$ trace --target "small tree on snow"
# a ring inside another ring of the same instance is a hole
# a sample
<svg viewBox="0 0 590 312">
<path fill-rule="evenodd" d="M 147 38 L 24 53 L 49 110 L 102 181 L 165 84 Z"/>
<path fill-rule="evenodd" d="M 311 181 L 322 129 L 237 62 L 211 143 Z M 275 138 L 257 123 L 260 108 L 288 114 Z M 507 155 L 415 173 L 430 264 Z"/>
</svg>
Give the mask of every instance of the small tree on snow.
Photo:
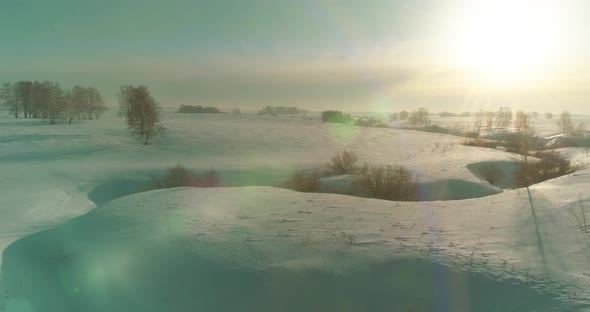
<svg viewBox="0 0 590 312">
<path fill-rule="evenodd" d="M 147 86 L 142 85 L 140 86 L 125 85 L 120 88 L 119 99 L 120 109 L 119 114 L 124 116 L 129 127 L 142 137 L 145 137 L 145 145 L 149 144 L 149 138 L 158 133 L 159 130 L 160 106 L 150 94 Z"/>
</svg>

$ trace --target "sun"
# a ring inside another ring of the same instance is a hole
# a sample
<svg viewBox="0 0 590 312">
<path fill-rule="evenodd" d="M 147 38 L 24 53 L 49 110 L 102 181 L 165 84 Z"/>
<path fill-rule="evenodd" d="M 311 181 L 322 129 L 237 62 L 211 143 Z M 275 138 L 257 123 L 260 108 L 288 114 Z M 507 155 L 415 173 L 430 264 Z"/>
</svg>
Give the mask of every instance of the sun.
<svg viewBox="0 0 590 312">
<path fill-rule="evenodd" d="M 488 1 L 472 1 L 465 3 L 451 21 L 450 38 L 445 38 L 453 62 L 481 81 L 493 84 L 507 84 L 511 85 L 529 82 L 538 78 L 556 63 L 563 45 L 563 37 L 559 29 L 560 21 L 556 18 L 555 10 L 539 1 L 513 1 L 492 0 Z"/>
</svg>

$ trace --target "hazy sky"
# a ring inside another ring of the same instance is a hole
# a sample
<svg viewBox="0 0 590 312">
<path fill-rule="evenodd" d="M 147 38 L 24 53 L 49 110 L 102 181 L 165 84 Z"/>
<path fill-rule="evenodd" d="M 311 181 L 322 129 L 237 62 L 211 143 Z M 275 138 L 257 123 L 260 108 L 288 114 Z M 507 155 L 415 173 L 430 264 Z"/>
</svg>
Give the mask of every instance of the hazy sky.
<svg viewBox="0 0 590 312">
<path fill-rule="evenodd" d="M 333 108 L 360 111 L 395 111 L 423 106 L 435 111 L 460 111 L 509 105 L 528 110 L 590 112 L 590 0 L 560 1 L 393 0 L 335 0 L 331 1 L 305 0 L 166 0 L 107 0 L 97 1 L 65 0 L 0 0 L 0 82 L 23 80 L 55 80 L 68 87 L 76 83 L 97 86 L 111 105 L 115 105 L 115 95 L 120 84 L 147 84 L 156 98 L 164 105 L 195 104 L 258 109 L 264 105 L 289 105 L 312 109 Z"/>
</svg>

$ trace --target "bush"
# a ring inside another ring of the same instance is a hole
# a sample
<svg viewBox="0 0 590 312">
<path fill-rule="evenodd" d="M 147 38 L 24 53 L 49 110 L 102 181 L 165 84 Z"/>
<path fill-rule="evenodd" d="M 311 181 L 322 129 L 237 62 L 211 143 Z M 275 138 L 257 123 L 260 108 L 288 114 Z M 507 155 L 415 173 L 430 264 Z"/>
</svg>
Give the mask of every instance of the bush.
<svg viewBox="0 0 590 312">
<path fill-rule="evenodd" d="M 177 165 L 168 169 L 164 176 L 154 179 L 152 184 L 155 189 L 189 186 L 194 187 L 217 187 L 219 184 L 219 178 L 216 170 L 210 169 L 202 174 L 194 173 L 187 169 L 181 164 L 177 164 Z"/>
<path fill-rule="evenodd" d="M 481 147 L 486 148 L 496 149 L 498 145 L 497 141 L 481 139 L 482 138 L 476 138 L 468 140 L 462 142 L 462 145 L 469 146 Z"/>
<path fill-rule="evenodd" d="M 351 122 L 352 121 L 352 117 L 348 114 L 344 113 L 340 111 L 336 111 L 332 110 L 333 111 L 323 111 L 321 117 L 323 122 L 342 123 L 347 124 Z"/>
<path fill-rule="evenodd" d="M 499 167 L 495 164 L 486 164 L 484 165 L 478 169 L 479 173 L 484 177 L 484 179 L 492 185 L 496 185 L 496 184 L 499 180 L 503 178 L 503 174 Z"/>
<path fill-rule="evenodd" d="M 353 151 L 345 151 L 340 152 L 333 156 L 329 164 L 329 167 L 333 173 L 338 174 L 349 174 L 353 173 L 357 168 L 357 163 L 359 158 L 357 154 Z"/>
<path fill-rule="evenodd" d="M 523 155 L 527 154 L 530 149 L 537 145 L 538 140 L 535 138 L 529 135 L 525 132 L 516 132 L 514 133 L 510 133 L 503 135 L 502 140 L 506 151 Z"/>
<path fill-rule="evenodd" d="M 505 150 L 508 152 L 523 154 L 521 140 L 521 136 L 517 133 L 511 133 L 506 135 L 503 139 Z"/>
<path fill-rule="evenodd" d="M 540 159 L 540 161 L 533 163 L 523 163 L 516 171 L 514 177 L 514 184 L 518 187 L 523 187 L 538 183 L 574 172 L 576 168 L 571 163 L 568 159 L 556 152 L 552 151 L 548 152 L 538 152 L 534 155 Z"/>
<path fill-rule="evenodd" d="M 363 168 L 359 169 L 354 179 L 355 186 L 361 191 L 365 192 L 372 197 L 381 199 L 401 201 L 413 201 L 417 200 L 417 184 L 411 172 L 402 167 L 383 166 L 369 167 L 365 165 Z"/>
<path fill-rule="evenodd" d="M 289 178 L 285 184 L 285 187 L 299 192 L 320 192 L 320 175 L 319 171 L 314 171 L 310 173 L 300 170 L 296 170 Z"/>
</svg>

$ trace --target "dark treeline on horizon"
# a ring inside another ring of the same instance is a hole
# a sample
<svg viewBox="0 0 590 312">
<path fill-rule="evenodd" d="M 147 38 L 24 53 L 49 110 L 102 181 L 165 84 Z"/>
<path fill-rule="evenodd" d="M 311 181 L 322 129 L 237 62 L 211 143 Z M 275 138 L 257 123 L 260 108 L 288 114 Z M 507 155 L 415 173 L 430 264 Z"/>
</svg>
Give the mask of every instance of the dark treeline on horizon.
<svg viewBox="0 0 590 312">
<path fill-rule="evenodd" d="M 73 119 L 97 119 L 103 114 L 106 109 L 103 98 L 95 87 L 88 87 L 77 85 L 70 90 L 62 88 L 59 83 L 47 81 L 20 81 L 13 83 L 4 83 L 0 89 L 0 104 L 10 112 L 16 118 L 31 118 L 48 119 L 52 125 L 57 119 L 64 119 L 71 123 Z"/>
<path fill-rule="evenodd" d="M 177 112 L 182 113 L 221 113 L 221 112 L 218 108 L 214 107 L 204 107 L 200 105 L 196 106 L 188 105 L 180 105 L 180 106 Z"/>
</svg>

